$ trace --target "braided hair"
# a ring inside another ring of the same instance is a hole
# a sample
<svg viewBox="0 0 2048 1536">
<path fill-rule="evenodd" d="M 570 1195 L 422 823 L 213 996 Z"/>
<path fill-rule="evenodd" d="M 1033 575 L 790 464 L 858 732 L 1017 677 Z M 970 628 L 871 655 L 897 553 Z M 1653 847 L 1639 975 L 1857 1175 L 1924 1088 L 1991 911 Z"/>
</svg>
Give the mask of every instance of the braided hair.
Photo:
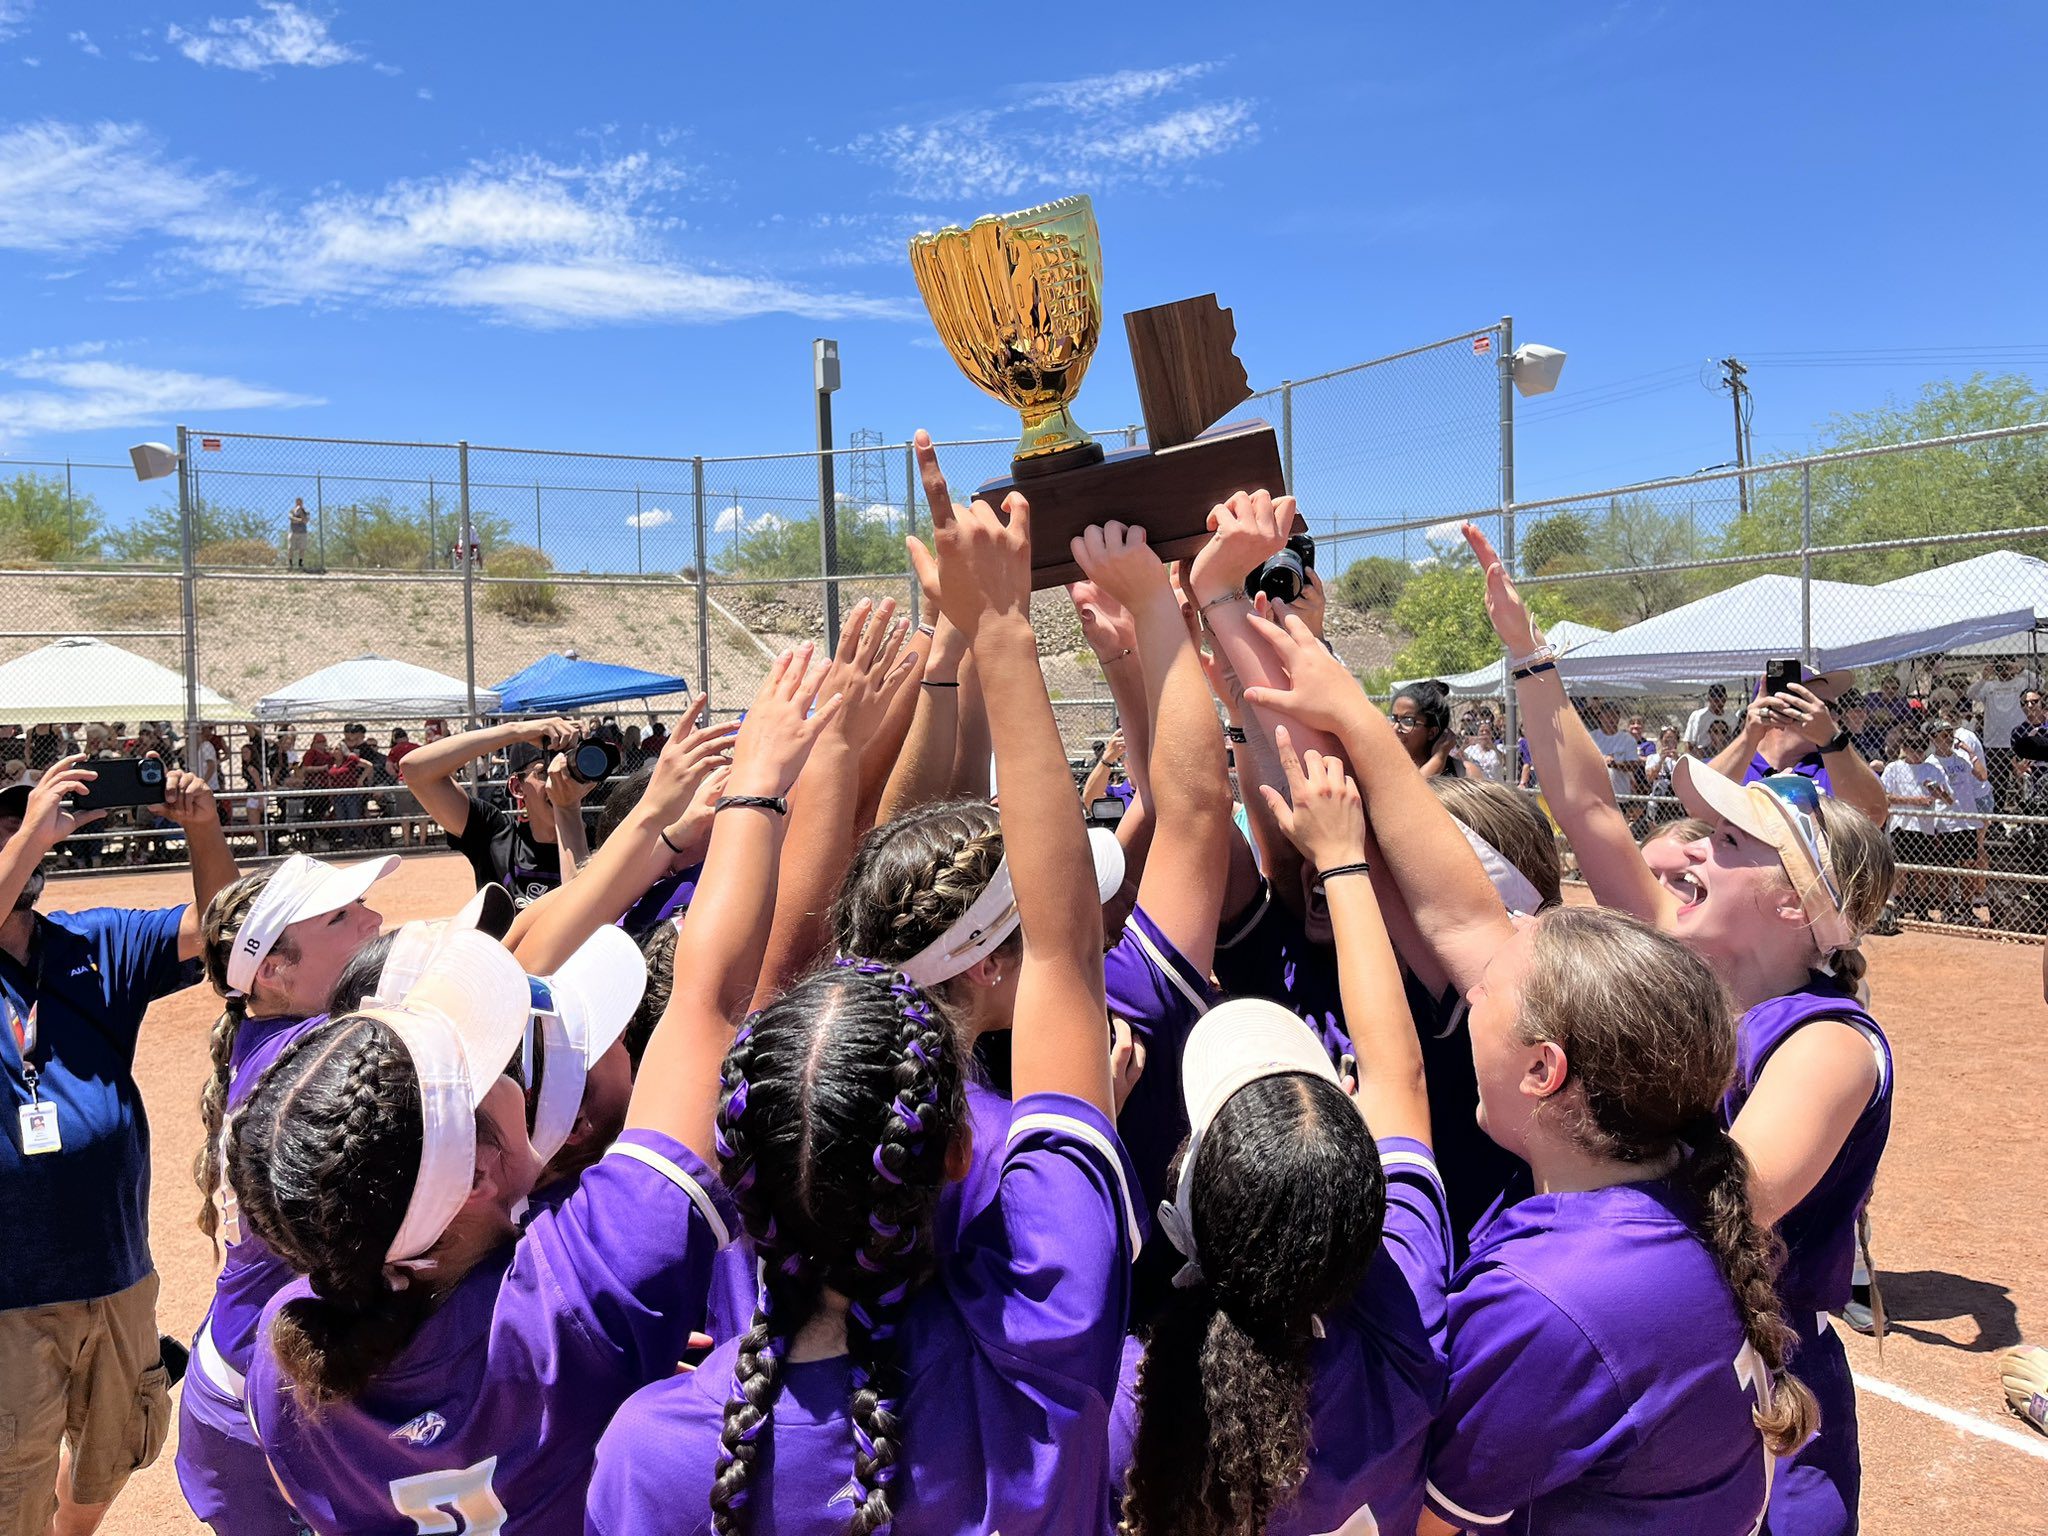
<svg viewBox="0 0 2048 1536">
<path fill-rule="evenodd" d="M 248 1000 L 231 989 L 226 973 L 234 942 L 270 877 L 268 870 L 239 878 L 217 891 L 201 919 L 201 958 L 206 979 L 225 1001 L 209 1035 L 210 1072 L 198 1098 L 203 1137 L 193 1165 L 193 1176 L 202 1196 L 202 1207 L 196 1222 L 218 1253 L 221 1212 L 216 1200 L 221 1178 L 221 1139 L 234 1045 L 248 1014 Z M 289 940 L 280 936 L 272 951 L 288 959 L 296 957 Z"/>
<path fill-rule="evenodd" d="M 878 960 L 842 960 L 805 978 L 742 1027 L 723 1063 L 716 1140 L 723 1180 L 734 1194 L 765 1275 L 752 1324 L 740 1340 L 711 1496 L 714 1527 L 723 1536 L 747 1530 L 748 1487 L 757 1467 L 790 1341 L 823 1306 L 827 1290 L 846 1298 L 856 1509 L 848 1530 L 857 1536 L 888 1531 L 895 1516 L 893 1494 L 903 1447 L 902 1370 L 895 1343 L 911 1293 L 934 1268 L 933 1218 L 954 1139 L 965 1118 L 963 1062 L 951 1029 L 920 990 Z"/>
<path fill-rule="evenodd" d="M 272 1342 L 304 1412 L 316 1414 L 329 1403 L 358 1396 L 407 1344 L 432 1303 L 424 1286 L 394 1291 L 385 1277 L 385 1257 L 406 1211 L 423 1151 L 423 1114 L 417 1072 L 397 1034 L 377 1018 L 353 1014 L 296 1041 L 284 1051 L 228 1123 L 227 1172 L 247 1225 L 312 1284 L 314 1295 L 285 1304 L 274 1321 Z"/>
</svg>

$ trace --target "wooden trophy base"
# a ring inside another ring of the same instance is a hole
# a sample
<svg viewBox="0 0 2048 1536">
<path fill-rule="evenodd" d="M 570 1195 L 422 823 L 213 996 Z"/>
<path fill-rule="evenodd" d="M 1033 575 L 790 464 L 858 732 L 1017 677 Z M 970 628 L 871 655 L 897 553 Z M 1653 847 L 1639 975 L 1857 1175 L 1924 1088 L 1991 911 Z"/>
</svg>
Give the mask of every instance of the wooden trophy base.
<svg viewBox="0 0 2048 1536">
<path fill-rule="evenodd" d="M 1152 548 L 1167 560 L 1192 557 L 1208 538 L 1207 518 L 1212 508 L 1237 493 L 1267 490 L 1276 497 L 1286 492 L 1276 431 L 1261 419 L 1221 425 L 1176 446 L 1160 449 L 1133 448 L 1109 453 L 1091 463 L 1085 450 L 1076 450 L 1072 460 L 1041 469 L 1029 462 L 1013 466 L 1011 475 L 988 481 L 974 495 L 997 508 L 1012 489 L 1021 492 L 1030 503 L 1033 541 L 1033 586 L 1040 589 L 1080 579 L 1082 574 L 1071 558 L 1070 541 L 1089 526 L 1115 520 L 1144 527 Z"/>
</svg>

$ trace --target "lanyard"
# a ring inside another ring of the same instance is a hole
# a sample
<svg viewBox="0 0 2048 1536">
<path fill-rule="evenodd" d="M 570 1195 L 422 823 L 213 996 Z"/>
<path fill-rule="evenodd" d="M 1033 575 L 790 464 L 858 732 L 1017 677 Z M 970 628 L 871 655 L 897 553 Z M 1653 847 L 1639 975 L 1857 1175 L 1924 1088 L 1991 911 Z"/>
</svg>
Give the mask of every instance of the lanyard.
<svg viewBox="0 0 2048 1536">
<path fill-rule="evenodd" d="M 22 1078 L 32 1103 L 36 1101 L 40 1073 L 32 1059 L 39 1047 L 38 1015 L 43 984 L 46 953 L 39 932 L 32 941 L 34 950 L 33 998 L 24 1014 L 4 992 L 0 992 L 0 1015 L 5 1017 L 8 1035 L 12 1038 L 22 1062 Z"/>
</svg>

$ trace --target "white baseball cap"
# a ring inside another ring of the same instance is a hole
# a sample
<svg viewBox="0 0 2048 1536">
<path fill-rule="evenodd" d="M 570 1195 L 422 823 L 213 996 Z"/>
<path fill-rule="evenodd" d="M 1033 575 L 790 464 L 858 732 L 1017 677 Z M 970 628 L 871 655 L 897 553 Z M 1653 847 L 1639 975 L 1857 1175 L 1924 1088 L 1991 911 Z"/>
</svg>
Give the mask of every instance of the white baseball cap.
<svg viewBox="0 0 2048 1536">
<path fill-rule="evenodd" d="M 1173 1280 L 1177 1287 L 1191 1286 L 1202 1278 L 1191 1213 L 1194 1173 L 1205 1133 L 1229 1099 L 1248 1085 L 1269 1077 L 1303 1074 L 1341 1086 L 1338 1074 L 1320 1040 L 1301 1019 L 1276 1002 L 1257 998 L 1235 998 L 1216 1005 L 1198 1021 L 1187 1038 L 1182 1060 L 1183 1093 L 1190 1129 L 1174 1199 L 1159 1205 L 1160 1226 L 1187 1262 Z"/>
<path fill-rule="evenodd" d="M 638 945 L 620 927 L 602 925 L 550 976 L 529 978 L 530 1014 L 521 1050 L 530 1095 L 537 1086 L 529 1133 L 537 1157 L 543 1164 L 558 1151 L 574 1128 L 589 1070 L 622 1036 L 646 992 L 646 960 Z"/>
<path fill-rule="evenodd" d="M 372 886 L 399 867 L 397 855 L 387 855 L 348 866 L 335 866 L 302 854 L 294 854 L 273 869 L 238 931 L 228 962 L 226 975 L 230 996 L 246 996 L 262 963 L 286 928 L 299 921 L 337 911 L 364 897 Z"/>
<path fill-rule="evenodd" d="M 527 979 L 517 960 L 494 939 L 469 929 L 451 933 L 413 986 L 397 1003 L 366 1006 L 362 1011 L 393 1029 L 413 1062 L 419 1085 L 423 1132 L 420 1164 L 400 1227 L 386 1255 L 387 1263 L 407 1267 L 436 1243 L 467 1199 L 474 1181 L 477 1109 L 519 1050 L 530 1007 Z"/>
<path fill-rule="evenodd" d="M 959 975 L 999 947 L 1018 926 L 1019 916 L 1006 853 L 985 888 L 941 935 L 898 968 L 918 987 L 931 987 Z M 1109 901 L 1122 886 L 1125 870 L 1124 852 L 1113 831 L 1097 826 L 1088 832 L 1099 904 Z"/>
</svg>

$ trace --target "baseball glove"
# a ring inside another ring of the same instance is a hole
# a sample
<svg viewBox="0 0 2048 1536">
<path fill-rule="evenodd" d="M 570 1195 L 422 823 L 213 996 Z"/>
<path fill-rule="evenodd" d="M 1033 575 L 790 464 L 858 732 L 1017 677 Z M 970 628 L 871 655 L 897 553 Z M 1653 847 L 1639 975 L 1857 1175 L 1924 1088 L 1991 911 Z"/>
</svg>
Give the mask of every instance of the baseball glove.
<svg viewBox="0 0 2048 1536">
<path fill-rule="evenodd" d="M 2023 1343 L 2005 1350 L 1999 1357 L 1999 1368 L 2006 1399 L 2011 1410 L 2038 1431 L 2048 1434 L 2048 1348 Z"/>
</svg>

